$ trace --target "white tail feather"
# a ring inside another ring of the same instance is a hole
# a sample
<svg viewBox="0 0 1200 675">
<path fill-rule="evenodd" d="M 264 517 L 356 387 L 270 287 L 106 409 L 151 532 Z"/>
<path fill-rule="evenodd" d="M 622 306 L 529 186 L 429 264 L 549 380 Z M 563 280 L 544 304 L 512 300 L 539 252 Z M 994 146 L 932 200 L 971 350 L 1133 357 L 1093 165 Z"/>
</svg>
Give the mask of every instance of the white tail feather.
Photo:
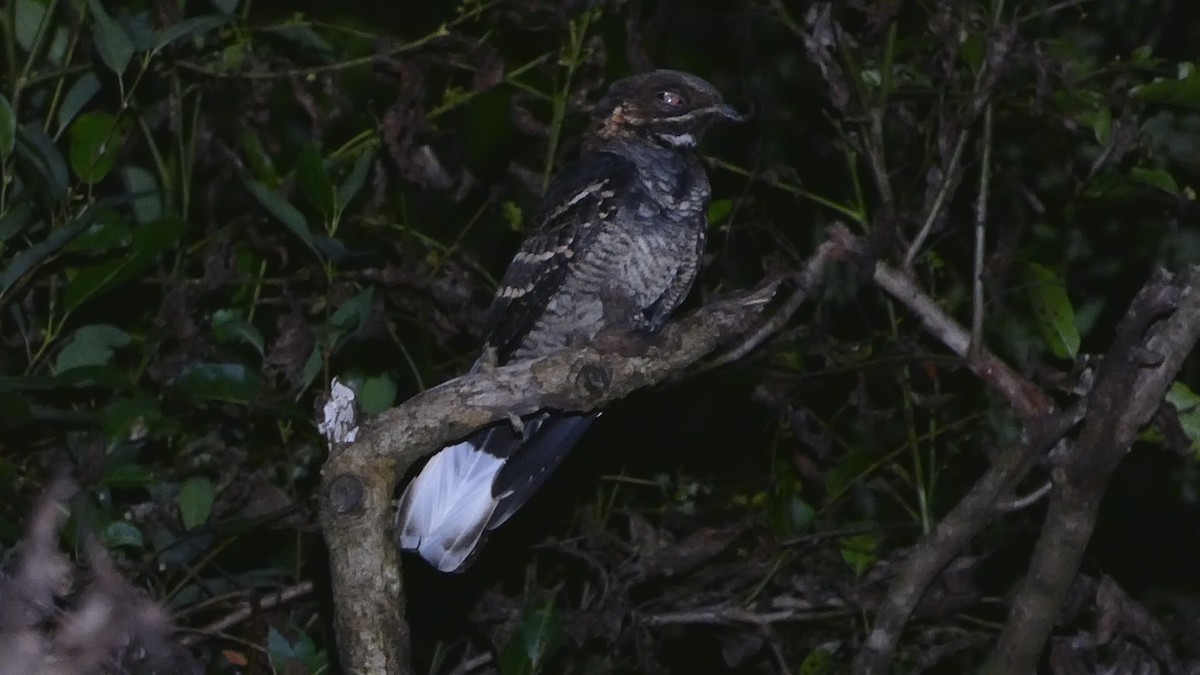
<svg viewBox="0 0 1200 675">
<path fill-rule="evenodd" d="M 398 519 L 400 547 L 409 550 L 415 550 L 440 571 L 447 572 L 459 569 L 475 548 L 498 503 L 492 492 L 492 485 L 505 460 L 478 449 L 469 442 L 461 442 L 444 448 L 435 455 L 406 489 L 400 500 Z"/>
</svg>

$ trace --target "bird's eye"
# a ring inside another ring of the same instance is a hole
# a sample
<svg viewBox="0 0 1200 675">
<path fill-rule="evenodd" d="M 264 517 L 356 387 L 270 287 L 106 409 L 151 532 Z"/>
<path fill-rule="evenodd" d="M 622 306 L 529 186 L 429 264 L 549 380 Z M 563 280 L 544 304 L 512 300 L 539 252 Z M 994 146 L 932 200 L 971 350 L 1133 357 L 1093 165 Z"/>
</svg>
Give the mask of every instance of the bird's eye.
<svg viewBox="0 0 1200 675">
<path fill-rule="evenodd" d="M 658 99 L 670 106 L 675 107 L 681 106 L 685 104 L 685 100 L 683 96 L 676 92 L 670 91 L 661 91 L 657 93 Z"/>
</svg>

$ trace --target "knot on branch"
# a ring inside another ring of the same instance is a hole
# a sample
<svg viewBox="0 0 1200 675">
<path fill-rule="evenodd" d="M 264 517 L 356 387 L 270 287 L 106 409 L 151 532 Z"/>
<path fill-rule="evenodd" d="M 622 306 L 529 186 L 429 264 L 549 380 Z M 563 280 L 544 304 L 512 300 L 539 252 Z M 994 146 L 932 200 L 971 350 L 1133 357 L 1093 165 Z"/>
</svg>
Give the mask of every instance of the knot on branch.
<svg viewBox="0 0 1200 675">
<path fill-rule="evenodd" d="M 342 515 L 362 512 L 364 508 L 364 500 L 365 490 L 362 480 L 357 476 L 349 474 L 341 474 L 330 481 L 326 490 L 326 500 L 333 512 Z"/>
<path fill-rule="evenodd" d="M 600 396 L 607 392 L 612 382 L 612 372 L 608 368 L 594 364 L 585 364 L 580 369 L 575 378 L 575 388 L 581 394 L 591 397 Z"/>
</svg>

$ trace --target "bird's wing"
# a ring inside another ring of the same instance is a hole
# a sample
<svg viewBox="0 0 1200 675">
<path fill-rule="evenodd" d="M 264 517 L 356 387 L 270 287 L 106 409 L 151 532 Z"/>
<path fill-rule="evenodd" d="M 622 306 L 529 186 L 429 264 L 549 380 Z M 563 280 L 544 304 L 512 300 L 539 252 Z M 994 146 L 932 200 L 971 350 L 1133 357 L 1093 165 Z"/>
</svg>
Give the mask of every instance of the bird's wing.
<svg viewBox="0 0 1200 675">
<path fill-rule="evenodd" d="M 548 187 L 532 223 L 531 231 L 514 257 L 504 276 L 488 313 L 485 346 L 494 349 L 499 363 L 504 363 L 520 345 L 557 292 L 570 270 L 584 259 L 592 241 L 604 226 L 618 217 L 620 205 L 615 195 L 626 195 L 637 187 L 636 169 L 632 162 L 613 154 L 603 152 L 590 155 L 562 171 Z"/>
</svg>

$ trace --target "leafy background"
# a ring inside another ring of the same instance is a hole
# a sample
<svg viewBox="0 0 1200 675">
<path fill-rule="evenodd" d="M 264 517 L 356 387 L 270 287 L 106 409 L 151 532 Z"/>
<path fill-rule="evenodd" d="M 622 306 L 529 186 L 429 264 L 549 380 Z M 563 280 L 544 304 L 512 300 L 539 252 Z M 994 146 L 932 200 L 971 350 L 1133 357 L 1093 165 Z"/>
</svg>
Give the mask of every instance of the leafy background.
<svg viewBox="0 0 1200 675">
<path fill-rule="evenodd" d="M 715 132 L 705 147 L 715 194 L 706 267 L 688 306 L 797 267 L 833 220 L 882 238 L 882 250 L 903 251 L 946 173 L 988 50 L 1008 34 L 1013 42 L 994 96 L 986 335 L 993 350 L 1046 387 L 1063 386 L 1110 340 L 1114 323 L 1151 269 L 1200 262 L 1195 191 L 1200 143 L 1200 76 L 1193 65 L 1200 15 L 1181 2 L 844 3 L 834 13 L 850 37 L 837 54 L 853 82 L 832 83 L 808 57 L 801 36 L 810 5 L 776 0 L 552 2 L 505 0 L 435 3 L 14 0 L 0 13 L 4 60 L 0 107 L 0 546 L 8 553 L 23 536 L 37 495 L 64 470 L 76 481 L 61 546 L 80 562 L 99 544 L 121 575 L 169 613 L 198 668 L 214 672 L 325 672 L 332 664 L 323 552 L 313 510 L 324 445 L 313 423 L 331 377 L 351 383 L 370 414 L 463 371 L 475 356 L 483 312 L 545 181 L 577 152 L 587 107 L 615 77 L 655 66 L 689 70 L 712 80 L 751 121 Z M 849 659 L 899 554 L 956 502 L 995 449 L 1020 433 L 1014 417 L 903 313 L 848 269 L 832 273 L 801 316 L 750 359 L 617 404 L 538 498 L 494 539 L 468 574 L 442 578 L 413 560 L 406 564 L 417 671 L 586 672 L 837 672 Z M 1147 430 L 1112 484 L 1080 582 L 1113 579 L 1165 627 L 1156 640 L 1192 660 L 1200 658 L 1198 560 L 1197 367 L 1191 363 L 1171 393 L 1179 423 Z M 955 585 L 924 607 L 901 663 L 906 671 L 964 672 L 1004 621 L 1004 595 L 1018 578 L 1039 524 L 1037 505 L 1001 520 L 977 542 Z M 972 231 L 981 149 L 974 135 L 961 149 L 962 172 L 913 271 L 952 315 L 969 317 Z M 898 210 L 886 223 L 861 148 L 875 109 L 880 111 Z M 679 613 L 730 603 L 750 607 L 793 601 L 786 618 L 748 629 L 691 621 Z M 1064 618 L 1060 637 L 1090 636 L 1104 616 L 1086 602 Z M 227 624 L 242 602 L 284 590 L 289 599 Z M 84 580 L 58 599 L 66 616 Z"/>
</svg>

